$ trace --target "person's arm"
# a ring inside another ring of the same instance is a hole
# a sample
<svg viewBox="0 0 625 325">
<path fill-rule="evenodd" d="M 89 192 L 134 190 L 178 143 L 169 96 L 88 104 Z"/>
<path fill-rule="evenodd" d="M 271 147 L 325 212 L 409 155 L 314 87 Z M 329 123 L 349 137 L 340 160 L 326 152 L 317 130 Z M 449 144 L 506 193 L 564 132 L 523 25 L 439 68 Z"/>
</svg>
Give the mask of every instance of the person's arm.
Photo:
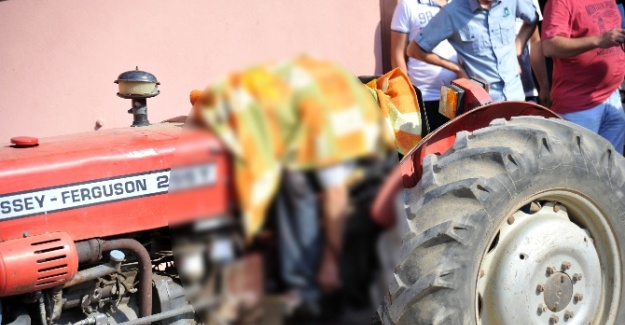
<svg viewBox="0 0 625 325">
<path fill-rule="evenodd" d="M 538 30 L 536 28 L 529 41 L 530 43 L 530 64 L 538 82 L 539 90 L 539 96 L 540 104 L 547 107 L 551 107 L 550 88 L 545 58 L 542 51 L 540 36 Z"/>
<path fill-rule="evenodd" d="M 536 28 L 537 24 L 540 19 L 541 15 L 538 13 L 540 9 L 536 7 L 534 2 L 531 0 L 518 0 L 517 4 L 516 17 L 523 20 L 523 24 L 518 32 L 515 40 L 516 50 L 517 57 L 520 56 L 528 41 L 533 35 Z"/>
<path fill-rule="evenodd" d="M 326 238 L 327 246 L 332 254 L 337 258 L 341 256 L 343 241 L 344 227 L 348 202 L 349 190 L 346 184 L 337 184 L 324 190 L 322 195 L 323 205 L 322 209 L 324 229 L 326 229 Z"/>
<path fill-rule="evenodd" d="M 521 55 L 528 41 L 533 36 L 536 31 L 537 33 L 536 23 L 527 23 L 525 21 L 519 31 L 515 40 L 516 50 L 517 57 Z"/>
<path fill-rule="evenodd" d="M 339 266 L 342 252 L 342 248 L 346 218 L 346 213 L 349 196 L 349 190 L 345 184 L 337 184 L 325 189 L 322 194 L 322 218 L 324 229 L 324 242 L 320 265 L 317 278 L 321 289 L 325 292 L 331 292 L 341 287 Z"/>
<path fill-rule="evenodd" d="M 543 52 L 546 57 L 567 58 L 578 55 L 596 48 L 607 48 L 620 45 L 625 41 L 625 30 L 621 29 L 615 29 L 596 35 L 576 38 L 572 36 L 572 31 L 570 25 L 571 15 L 570 17 L 571 8 L 569 8 L 570 2 L 562 0 L 551 0 L 546 3 L 542 32 L 542 48 Z"/>
<path fill-rule="evenodd" d="M 620 45 L 625 42 L 625 30 L 621 29 L 613 29 L 600 35 L 577 38 L 571 38 L 563 36 L 552 36 L 554 37 L 542 40 L 542 49 L 545 56 L 559 58 L 567 58 L 578 55 L 596 48 L 608 48 Z"/>
<path fill-rule="evenodd" d="M 467 74 L 461 66 L 438 55 L 433 52 L 434 48 L 443 41 L 452 37 L 454 33 L 454 24 L 447 10 L 455 10 L 458 8 L 449 9 L 453 3 L 444 8 L 432 18 L 426 27 L 422 29 L 419 35 L 416 39 L 409 42 L 407 50 L 407 55 L 415 59 L 434 65 L 441 67 L 456 73 L 460 77 L 467 77 Z"/>
<path fill-rule="evenodd" d="M 354 168 L 354 162 L 345 162 L 340 164 L 319 169 L 316 173 L 320 184 L 323 189 L 321 196 L 321 218 L 323 225 L 324 237 L 323 248 L 317 278 L 320 288 L 325 292 L 331 292 L 337 289 L 341 286 L 339 267 L 342 253 L 347 209 L 349 201 L 349 195 L 348 180 Z"/>
<path fill-rule="evenodd" d="M 459 78 L 468 78 L 467 74 L 461 66 L 434 53 L 424 51 L 415 41 L 411 41 L 408 47 L 407 52 L 408 56 L 433 65 L 439 66 L 446 69 L 456 73 Z"/>
<path fill-rule="evenodd" d="M 391 30 L 390 41 L 390 46 L 391 64 L 392 68 L 400 68 L 403 72 L 407 73 L 406 54 L 406 48 L 410 29 L 416 27 L 412 25 L 412 17 L 413 13 L 407 1 L 400 0 L 395 8 L 390 26 Z"/>
<path fill-rule="evenodd" d="M 406 52 L 406 47 L 408 35 L 407 34 L 395 31 L 391 31 L 390 45 L 391 59 L 391 64 L 392 68 L 399 68 L 405 73 L 407 73 L 407 67 L 405 58 Z"/>
</svg>

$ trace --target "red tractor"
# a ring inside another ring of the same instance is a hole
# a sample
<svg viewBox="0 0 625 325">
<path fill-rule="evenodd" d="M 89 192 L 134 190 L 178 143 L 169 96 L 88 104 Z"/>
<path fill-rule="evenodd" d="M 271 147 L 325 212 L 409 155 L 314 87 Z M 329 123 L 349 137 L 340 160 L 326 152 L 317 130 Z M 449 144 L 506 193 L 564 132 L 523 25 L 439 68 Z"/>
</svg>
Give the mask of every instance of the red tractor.
<svg viewBox="0 0 625 325">
<path fill-rule="evenodd" d="M 255 323 L 262 320 L 273 324 L 280 321 L 283 302 L 270 299 L 262 302 L 265 310 L 277 309 L 258 316 L 260 298 L 265 297 L 264 270 L 271 268 L 272 242 L 263 237 L 251 243 L 244 238 L 238 218 L 239 209 L 233 190 L 231 156 L 217 136 L 203 129 L 185 127 L 184 119 L 176 118 L 162 123 L 150 124 L 147 118 L 146 99 L 158 94 L 156 77 L 141 71 L 129 71 L 119 76 L 120 96 L 132 100 L 133 127 L 41 139 L 18 136 L 0 150 L 0 314 L 3 324 L 147 324 L 159 322 L 163 324 L 240 322 Z M 376 191 L 371 189 L 382 183 L 387 172 L 372 173 L 351 191 L 361 204 L 353 212 L 369 214 L 363 207 L 370 207 Z M 378 228 L 370 217 L 361 218 L 352 226 L 360 236 L 359 246 L 366 247 L 366 255 L 373 251 L 376 243 L 370 240 Z M 355 277 L 352 288 L 369 280 Z M 365 256 L 363 269 L 370 268 L 371 258 Z M 367 297 L 368 288 L 359 288 L 362 293 Z M 375 165 L 388 171 L 389 167 Z"/>
<path fill-rule="evenodd" d="M 428 136 L 402 160 L 394 185 L 403 188 L 405 203 L 405 216 L 397 218 L 402 244 L 384 301 L 378 310 L 379 322 L 383 324 L 557 324 L 621 324 L 625 322 L 625 306 L 623 302 L 623 255 L 625 222 L 625 160 L 609 143 L 595 133 L 563 120 L 547 109 L 528 102 L 505 102 L 489 104 L 490 99 L 480 82 L 457 80 L 449 87 L 443 89 L 441 111 L 463 113 Z"/>
<path fill-rule="evenodd" d="M 521 102 L 491 104 L 483 85 L 461 80 L 445 94 L 445 107 L 462 114 L 429 135 L 403 159 L 374 199 L 372 217 L 379 225 L 397 224 L 403 243 L 378 315 L 383 324 L 479 324 L 620 323 L 625 322 L 625 309 L 621 303 L 625 208 L 623 188 L 625 174 L 623 158 L 601 137 L 557 118 L 554 113 L 538 105 Z M 0 305 L 3 324 L 102 324 L 197 323 L 196 313 L 208 314 L 207 323 L 233 319 L 233 309 L 256 299 L 263 291 L 262 259 L 241 237 L 231 185 L 230 158 L 222 143 L 211 133 L 190 130 L 181 134 L 181 123 L 148 124 L 145 98 L 158 94 L 156 90 L 148 95 L 132 96 L 134 127 L 42 139 L 19 137 L 0 149 Z M 406 216 L 395 207 L 404 189 Z M 140 86 L 157 82 L 151 75 L 143 75 Z M 181 283 L 204 283 L 203 287 L 182 287 Z"/>
</svg>

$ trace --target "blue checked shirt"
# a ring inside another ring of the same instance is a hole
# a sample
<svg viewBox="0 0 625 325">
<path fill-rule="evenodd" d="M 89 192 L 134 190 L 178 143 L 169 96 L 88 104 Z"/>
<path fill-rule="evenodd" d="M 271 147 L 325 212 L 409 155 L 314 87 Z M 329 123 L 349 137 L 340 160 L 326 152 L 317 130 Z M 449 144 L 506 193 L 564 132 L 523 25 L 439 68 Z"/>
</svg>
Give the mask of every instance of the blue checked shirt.
<svg viewBox="0 0 625 325">
<path fill-rule="evenodd" d="M 477 77 L 491 83 L 491 89 L 490 94 L 495 101 L 508 100 L 524 100 L 525 96 L 519 74 L 519 65 L 517 60 L 515 44 L 516 35 L 515 22 L 517 17 L 528 23 L 535 24 L 538 19 L 536 9 L 531 0 L 497 0 L 493 1 L 490 9 L 482 9 L 477 0 L 454 0 L 440 11 L 421 32 L 415 40 L 424 51 L 429 52 L 446 38 L 457 52 L 469 76 Z"/>
</svg>

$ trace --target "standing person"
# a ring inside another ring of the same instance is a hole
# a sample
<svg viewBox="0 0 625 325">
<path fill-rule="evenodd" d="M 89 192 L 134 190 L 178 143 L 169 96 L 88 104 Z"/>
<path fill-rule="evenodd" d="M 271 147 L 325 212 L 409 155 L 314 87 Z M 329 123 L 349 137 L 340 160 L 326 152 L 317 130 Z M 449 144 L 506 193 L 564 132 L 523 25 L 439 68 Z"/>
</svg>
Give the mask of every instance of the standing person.
<svg viewBox="0 0 625 325">
<path fill-rule="evenodd" d="M 421 91 L 430 126 L 432 130 L 437 128 L 449 120 L 438 112 L 441 86 L 446 85 L 456 78 L 456 73 L 439 66 L 429 64 L 413 58 L 409 58 L 406 64 L 406 49 L 409 41 L 415 39 L 422 30 L 447 2 L 446 0 L 401 0 L 396 7 L 391 24 L 391 63 L 393 68 L 399 68 L 409 76 L 411 83 Z M 451 62 L 458 63 L 456 52 L 447 41 L 443 41 L 433 49 L 433 52 Z"/>
<path fill-rule="evenodd" d="M 551 88 L 552 81 L 553 67 L 553 59 L 549 57 L 545 57 L 543 54 L 543 57 L 546 63 L 547 75 L 549 83 L 549 88 Z M 538 0 L 539 6 L 540 11 L 543 13 L 545 12 L 544 7 L 545 9 L 546 2 L 549 0 Z M 539 31 L 542 31 L 543 27 L 542 25 L 542 21 L 539 21 L 538 26 Z"/>
<path fill-rule="evenodd" d="M 543 51 L 546 56 L 554 58 L 553 82 L 551 96 L 553 101 L 552 109 L 565 119 L 585 127 L 604 137 L 622 154 L 625 137 L 625 114 L 622 108 L 618 89 L 625 76 L 625 55 L 621 46 L 625 40 L 625 30 L 621 29 L 621 18 L 615 2 L 603 0 L 548 0 L 545 9 L 545 19 L 543 23 Z"/>
<path fill-rule="evenodd" d="M 494 101 L 511 100 L 524 100 L 525 96 L 519 74 L 519 64 L 517 58 L 517 44 L 524 46 L 534 31 L 538 18 L 535 7 L 530 0 L 455 0 L 440 11 L 421 32 L 415 41 L 411 42 L 408 47 L 408 55 L 422 61 L 440 66 L 454 72 L 460 77 L 477 77 L 490 83 L 490 94 Z M 462 62 L 462 66 L 433 53 L 433 49 L 444 40 L 448 40 L 454 48 Z M 517 17 L 521 18 L 524 22 L 516 41 L 514 25 Z"/>
<path fill-rule="evenodd" d="M 525 93 L 525 100 L 541 104 L 547 107 L 551 106 L 550 93 L 550 86 L 547 71 L 546 61 L 541 48 L 539 28 L 537 27 L 534 31 L 527 45 L 521 49 L 517 49 L 517 54 L 520 51 L 519 60 L 521 68 L 521 79 Z M 536 8 L 539 22 L 543 20 L 540 7 L 537 0 L 533 0 L 533 3 Z M 523 19 L 517 18 L 515 27 L 518 34 L 523 24 Z"/>
</svg>

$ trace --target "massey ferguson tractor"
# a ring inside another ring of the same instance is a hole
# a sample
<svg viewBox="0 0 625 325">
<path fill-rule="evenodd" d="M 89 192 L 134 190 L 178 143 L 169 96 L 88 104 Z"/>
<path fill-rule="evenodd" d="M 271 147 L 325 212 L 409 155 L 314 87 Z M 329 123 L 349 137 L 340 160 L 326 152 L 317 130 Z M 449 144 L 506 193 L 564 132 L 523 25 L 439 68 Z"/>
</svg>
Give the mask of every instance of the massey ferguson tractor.
<svg viewBox="0 0 625 325">
<path fill-rule="evenodd" d="M 378 225 L 396 228 L 403 241 L 375 320 L 384 324 L 624 324 L 622 256 L 625 245 L 625 162 L 609 143 L 593 133 L 562 120 L 546 108 L 527 102 L 491 103 L 486 84 L 461 78 L 443 90 L 441 112 L 453 119 L 424 138 L 387 177 L 374 199 L 370 213 L 361 211 Z M 158 94 L 156 79 L 150 74 L 132 71 L 119 76 L 120 96 L 132 100 L 133 127 L 49 138 L 17 137 L 0 149 L 0 301 L 2 324 L 167 324 L 220 323 L 255 314 L 239 312 L 263 294 L 263 258 L 242 238 L 231 183 L 231 158 L 220 140 L 209 132 L 182 131 L 182 122 L 148 123 L 146 99 Z M 439 113 L 421 111 L 426 126 L 428 114 Z"/>
</svg>

